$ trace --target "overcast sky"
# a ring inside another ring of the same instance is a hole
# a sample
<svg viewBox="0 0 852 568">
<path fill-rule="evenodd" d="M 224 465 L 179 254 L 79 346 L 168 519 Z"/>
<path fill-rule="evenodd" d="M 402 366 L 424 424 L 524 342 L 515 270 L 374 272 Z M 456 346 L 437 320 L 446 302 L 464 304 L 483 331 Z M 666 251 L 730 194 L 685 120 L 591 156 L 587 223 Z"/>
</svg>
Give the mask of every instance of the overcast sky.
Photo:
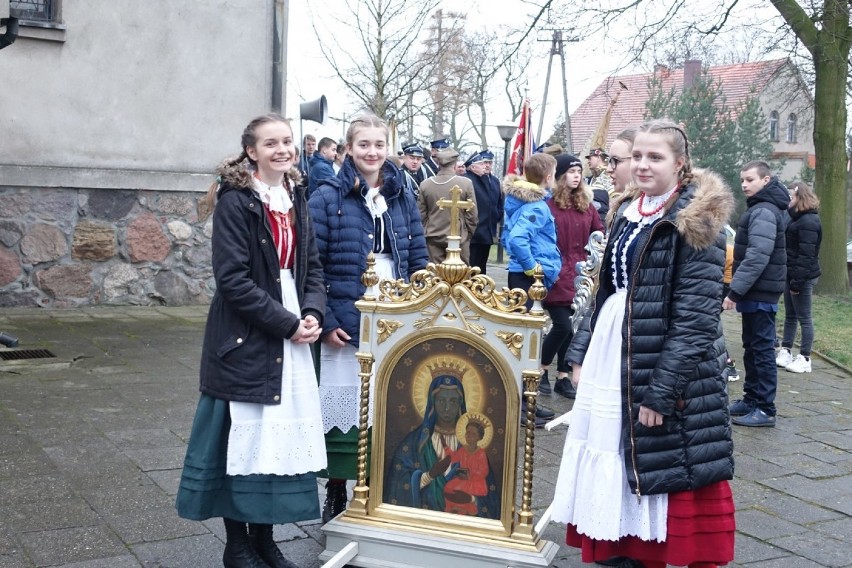
<svg viewBox="0 0 852 568">
<path fill-rule="evenodd" d="M 299 103 L 326 95 L 331 117 L 351 116 L 357 109 L 352 99 L 347 96 L 330 66 L 320 53 L 307 4 L 308 0 L 292 0 L 289 11 L 288 48 L 287 116 L 299 117 Z M 629 26 L 625 23 L 607 37 L 594 41 L 566 43 L 566 65 L 569 109 L 572 113 L 594 90 L 602 80 L 617 71 L 620 75 L 645 71 L 635 67 L 625 66 L 625 47 L 614 35 L 618 33 L 629 33 Z M 501 25 L 510 25 L 516 28 L 525 28 L 531 23 L 534 6 L 522 0 L 443 0 L 441 8 L 467 13 L 467 29 L 474 29 L 477 25 L 491 30 Z M 536 54 L 527 72 L 529 97 L 533 108 L 533 132 L 538 131 L 550 44 L 548 41 L 535 42 Z M 563 108 L 561 72 L 559 68 L 560 58 L 554 57 L 543 127 L 543 138 L 547 138 Z M 331 120 L 324 125 L 308 122 L 304 122 L 304 133 L 341 138 L 345 128 L 343 123 Z M 497 94 L 487 120 L 493 125 L 510 123 L 510 111 L 503 95 Z M 343 4 L 356 0 L 325 0 L 312 2 L 313 14 L 330 13 L 344 14 Z M 492 147 L 501 147 L 502 143 L 495 128 L 490 128 L 488 136 Z M 568 27 L 575 22 L 541 22 L 540 27 Z M 538 32 L 538 37 L 543 40 L 549 32 Z"/>
</svg>

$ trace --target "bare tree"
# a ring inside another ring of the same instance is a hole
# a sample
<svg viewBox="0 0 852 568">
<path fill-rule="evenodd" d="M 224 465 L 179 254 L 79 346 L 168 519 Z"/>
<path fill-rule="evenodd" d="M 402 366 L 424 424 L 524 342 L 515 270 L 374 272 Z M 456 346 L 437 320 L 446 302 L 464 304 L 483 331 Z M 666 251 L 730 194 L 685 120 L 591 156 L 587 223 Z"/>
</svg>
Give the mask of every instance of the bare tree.
<svg viewBox="0 0 852 568">
<path fill-rule="evenodd" d="M 342 11 L 325 11 L 321 15 L 312 13 L 312 25 L 317 38 L 317 47 L 347 90 L 363 109 L 402 125 L 408 121 L 416 99 L 426 92 L 432 80 L 432 68 L 437 64 L 443 44 L 427 52 L 421 49 L 424 40 L 422 32 L 429 17 L 439 4 L 441 0 L 419 0 L 415 2 L 404 2 L 397 0 L 346 0 Z M 327 20 L 335 21 L 334 29 L 346 32 L 332 32 Z"/>
<path fill-rule="evenodd" d="M 629 22 L 632 34 L 626 39 L 633 63 L 661 43 L 684 43 L 695 37 L 705 37 L 708 41 L 735 25 L 745 26 L 774 44 L 801 47 L 796 53 L 806 56 L 813 66 L 814 112 L 814 141 L 817 167 L 815 185 L 823 204 L 821 211 L 824 233 L 821 255 L 823 272 L 818 288 L 824 293 L 845 293 L 848 288 L 845 254 L 847 220 L 846 173 L 847 157 L 845 151 L 847 116 L 846 100 L 852 30 L 850 26 L 850 4 L 848 0 L 769 0 L 777 14 L 763 22 L 757 16 L 767 4 L 758 0 L 674 0 L 663 5 L 649 0 L 603 0 L 592 5 L 578 0 L 569 0 L 562 5 L 576 18 L 583 16 L 577 27 L 590 37 L 603 32 L 614 32 L 617 25 Z M 782 34 L 765 33 L 766 27 L 773 27 Z M 542 5 L 544 10 L 556 3 L 549 0 Z M 736 19 L 747 23 L 737 24 Z"/>
</svg>

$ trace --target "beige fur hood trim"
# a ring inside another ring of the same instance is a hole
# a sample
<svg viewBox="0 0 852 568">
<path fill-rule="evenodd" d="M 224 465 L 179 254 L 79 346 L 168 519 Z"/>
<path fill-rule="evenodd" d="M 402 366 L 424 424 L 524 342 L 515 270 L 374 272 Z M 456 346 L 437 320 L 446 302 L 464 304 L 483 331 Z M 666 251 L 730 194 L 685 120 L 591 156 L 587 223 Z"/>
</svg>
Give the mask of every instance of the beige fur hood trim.
<svg viewBox="0 0 852 568">
<path fill-rule="evenodd" d="M 546 194 L 544 189 L 535 184 L 528 182 L 521 176 L 514 174 L 508 174 L 502 182 L 502 190 L 505 195 L 510 195 L 524 202 L 532 202 L 544 200 Z"/>
<path fill-rule="evenodd" d="M 693 179 L 680 198 L 670 206 L 670 211 L 666 218 L 672 220 L 677 230 L 693 248 L 704 249 L 714 244 L 720 232 L 729 219 L 734 207 L 734 197 L 724 180 L 717 174 L 708 170 L 697 169 L 693 171 Z M 640 192 L 632 181 L 623 193 L 612 202 L 606 226 L 611 229 L 612 220 L 622 209 L 639 196 Z"/>
</svg>

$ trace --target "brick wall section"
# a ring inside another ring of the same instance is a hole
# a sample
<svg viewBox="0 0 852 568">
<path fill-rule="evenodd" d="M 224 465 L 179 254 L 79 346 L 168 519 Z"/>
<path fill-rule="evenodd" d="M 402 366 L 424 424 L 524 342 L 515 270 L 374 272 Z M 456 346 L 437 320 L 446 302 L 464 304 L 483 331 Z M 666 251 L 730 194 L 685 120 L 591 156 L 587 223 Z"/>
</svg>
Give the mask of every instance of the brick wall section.
<svg viewBox="0 0 852 568">
<path fill-rule="evenodd" d="M 213 218 L 204 215 L 199 201 L 204 194 L 100 189 L 20 188 L 0 186 L 0 307 L 69 307 L 83 305 L 184 305 L 209 303 L 215 286 L 212 276 L 210 242 Z"/>
</svg>

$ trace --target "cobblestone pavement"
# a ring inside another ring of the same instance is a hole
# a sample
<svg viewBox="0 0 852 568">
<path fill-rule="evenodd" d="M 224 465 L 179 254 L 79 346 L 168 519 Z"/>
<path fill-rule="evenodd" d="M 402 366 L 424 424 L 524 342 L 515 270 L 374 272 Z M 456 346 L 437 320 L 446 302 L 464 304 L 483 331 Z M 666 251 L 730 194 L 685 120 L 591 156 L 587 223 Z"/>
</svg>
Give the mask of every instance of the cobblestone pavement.
<svg viewBox="0 0 852 568">
<path fill-rule="evenodd" d="M 173 503 L 197 398 L 197 371 L 206 307 L 102 307 L 51 311 L 7 309 L 0 316 L 0 329 L 21 339 L 20 348 L 50 350 L 56 358 L 0 362 L 0 568 L 63 566 L 67 568 L 197 568 L 221 566 L 224 532 L 219 519 L 201 523 L 178 519 Z M 852 566 L 852 552 L 848 543 L 852 534 L 852 376 L 815 358 L 813 373 L 800 375 L 779 371 L 778 422 L 774 429 L 735 428 L 736 478 L 733 483 L 738 523 L 736 566 L 761 567 Z M 534 508 L 541 515 L 552 498 L 565 432 L 564 428 L 551 432 L 537 431 L 535 463 Z M 318 521 L 276 527 L 275 536 L 288 556 L 304 568 L 317 568 L 324 541 Z M 724 315 L 732 355 L 739 360 L 739 321 L 735 314 Z M 553 565 L 561 567 L 581 566 L 577 552 L 563 545 Z M 540 402 L 558 411 L 568 411 L 571 402 L 556 395 L 544 396 Z M 551 523 L 543 537 L 562 543 L 565 528 Z M 742 381 L 730 383 L 732 399 L 740 396 Z"/>
</svg>

